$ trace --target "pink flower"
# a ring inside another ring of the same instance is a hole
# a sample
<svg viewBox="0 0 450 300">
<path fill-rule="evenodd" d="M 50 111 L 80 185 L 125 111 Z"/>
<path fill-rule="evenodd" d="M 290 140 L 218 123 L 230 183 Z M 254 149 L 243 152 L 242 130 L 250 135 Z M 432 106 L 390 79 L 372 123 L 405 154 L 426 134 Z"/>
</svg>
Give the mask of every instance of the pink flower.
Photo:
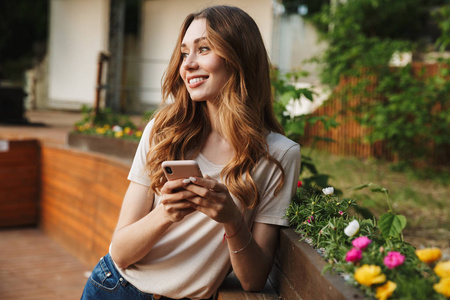
<svg viewBox="0 0 450 300">
<path fill-rule="evenodd" d="M 311 216 L 307 218 L 307 222 L 310 223 L 313 221 L 314 221 L 314 216 Z"/>
<path fill-rule="evenodd" d="M 394 251 L 390 251 L 384 259 L 384 264 L 390 269 L 392 269 L 402 264 L 403 264 L 404 260 L 405 260 L 405 256 L 398 252 Z"/>
<path fill-rule="evenodd" d="M 357 238 L 352 241 L 352 245 L 356 248 L 361 249 L 361 250 L 366 248 L 372 241 L 368 238 L 366 236 L 362 236 Z"/>
<path fill-rule="evenodd" d="M 361 250 L 356 248 L 353 248 L 347 252 L 345 259 L 348 262 L 354 262 L 359 261 L 362 257 L 362 252 Z"/>
<path fill-rule="evenodd" d="M 299 180 L 297 186 L 298 188 L 302 187 L 302 182 L 300 181 Z"/>
<path fill-rule="evenodd" d="M 342 211 L 337 212 L 341 215 L 343 215 L 345 213 Z"/>
</svg>

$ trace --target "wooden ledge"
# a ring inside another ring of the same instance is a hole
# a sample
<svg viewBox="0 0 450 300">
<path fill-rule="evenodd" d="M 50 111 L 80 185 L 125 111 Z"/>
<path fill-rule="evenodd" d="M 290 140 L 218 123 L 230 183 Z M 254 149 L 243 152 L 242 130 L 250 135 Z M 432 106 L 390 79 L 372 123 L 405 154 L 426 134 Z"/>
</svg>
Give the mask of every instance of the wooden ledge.
<svg viewBox="0 0 450 300">
<path fill-rule="evenodd" d="M 280 244 L 273 269 L 270 276 L 271 282 L 281 299 L 305 299 L 303 300 L 314 299 L 345 300 L 364 299 L 363 294 L 356 288 L 346 283 L 342 277 L 336 274 L 327 273 L 321 274 L 326 263 L 316 250 L 306 243 L 300 240 L 300 236 L 291 228 L 286 228 L 281 230 L 280 235 Z"/>
<path fill-rule="evenodd" d="M 234 273 L 230 273 L 226 278 L 222 284 L 217 295 L 217 300 L 279 300 L 278 295 L 268 280 L 263 290 L 259 292 L 250 293 L 243 290 L 239 281 Z"/>
</svg>

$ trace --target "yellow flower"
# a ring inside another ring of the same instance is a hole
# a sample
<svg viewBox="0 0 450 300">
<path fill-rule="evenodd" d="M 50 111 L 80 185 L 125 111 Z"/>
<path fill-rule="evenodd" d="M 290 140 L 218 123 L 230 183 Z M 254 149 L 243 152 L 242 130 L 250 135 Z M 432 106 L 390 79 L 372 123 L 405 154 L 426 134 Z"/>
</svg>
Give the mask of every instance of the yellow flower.
<svg viewBox="0 0 450 300">
<path fill-rule="evenodd" d="M 114 133 L 115 137 L 118 138 L 122 137 L 123 135 L 123 131 L 118 131 Z"/>
<path fill-rule="evenodd" d="M 130 134 L 131 130 L 131 128 L 127 127 L 124 129 L 125 134 Z"/>
<path fill-rule="evenodd" d="M 436 292 L 441 294 L 445 296 L 446 297 L 450 297 L 450 278 L 442 278 L 439 283 L 433 285 L 433 287 Z"/>
<path fill-rule="evenodd" d="M 435 266 L 434 271 L 440 278 L 450 278 L 450 261 L 445 261 L 447 262 L 440 262 Z"/>
<path fill-rule="evenodd" d="M 431 263 L 440 259 L 442 255 L 441 250 L 438 248 L 427 248 L 423 249 L 417 249 L 415 252 L 419 259 L 420 260 L 423 262 L 427 263 Z"/>
<path fill-rule="evenodd" d="M 136 131 L 135 135 L 137 136 L 135 137 L 141 137 L 142 135 L 142 131 Z"/>
<path fill-rule="evenodd" d="M 105 128 L 105 131 L 110 129 L 110 125 L 109 124 L 105 124 L 103 127 L 104 130 Z"/>
<path fill-rule="evenodd" d="M 376 295 L 375 295 L 378 300 L 385 300 L 389 298 L 397 287 L 397 284 L 391 281 L 387 281 L 384 285 L 377 287 L 376 291 Z"/>
<path fill-rule="evenodd" d="M 373 265 L 367 265 L 365 264 L 359 268 L 355 271 L 354 276 L 355 280 L 362 285 L 369 286 L 373 284 L 383 283 L 386 279 L 385 275 L 381 273 L 381 269 L 379 266 Z"/>
<path fill-rule="evenodd" d="M 99 134 L 103 134 L 101 135 L 105 134 L 106 130 L 103 128 L 96 128 L 96 132 Z"/>
</svg>

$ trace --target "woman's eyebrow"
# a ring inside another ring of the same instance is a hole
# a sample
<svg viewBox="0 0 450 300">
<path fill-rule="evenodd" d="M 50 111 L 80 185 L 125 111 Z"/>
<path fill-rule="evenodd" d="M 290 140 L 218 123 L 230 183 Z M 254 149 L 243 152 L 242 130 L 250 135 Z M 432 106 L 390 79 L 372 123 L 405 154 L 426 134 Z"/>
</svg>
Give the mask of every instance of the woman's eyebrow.
<svg viewBox="0 0 450 300">
<path fill-rule="evenodd" d="M 205 40 L 206 40 L 206 37 L 201 37 L 199 38 L 198 38 L 194 40 L 194 44 L 198 44 L 200 41 Z M 181 47 L 186 47 L 186 45 L 187 44 L 183 43 L 182 42 Z"/>
</svg>

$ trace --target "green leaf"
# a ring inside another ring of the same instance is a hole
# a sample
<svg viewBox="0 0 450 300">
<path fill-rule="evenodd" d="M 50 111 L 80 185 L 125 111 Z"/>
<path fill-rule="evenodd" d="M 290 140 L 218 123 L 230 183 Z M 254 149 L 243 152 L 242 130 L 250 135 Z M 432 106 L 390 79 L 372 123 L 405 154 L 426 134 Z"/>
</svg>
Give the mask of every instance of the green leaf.
<svg viewBox="0 0 450 300">
<path fill-rule="evenodd" d="M 350 189 L 351 190 L 361 190 L 368 187 L 374 185 L 371 183 L 367 183 L 369 184 L 365 184 L 359 185 Z"/>
<path fill-rule="evenodd" d="M 402 215 L 397 215 L 389 213 L 384 213 L 386 214 L 381 215 L 379 221 L 379 226 L 382 234 L 384 238 L 395 237 L 401 234 L 402 231 L 405 227 L 407 222 L 405 217 Z"/>
<path fill-rule="evenodd" d="M 389 191 L 385 188 L 379 187 L 378 188 L 374 188 L 370 190 L 373 192 L 377 192 L 384 193 Z"/>
</svg>

